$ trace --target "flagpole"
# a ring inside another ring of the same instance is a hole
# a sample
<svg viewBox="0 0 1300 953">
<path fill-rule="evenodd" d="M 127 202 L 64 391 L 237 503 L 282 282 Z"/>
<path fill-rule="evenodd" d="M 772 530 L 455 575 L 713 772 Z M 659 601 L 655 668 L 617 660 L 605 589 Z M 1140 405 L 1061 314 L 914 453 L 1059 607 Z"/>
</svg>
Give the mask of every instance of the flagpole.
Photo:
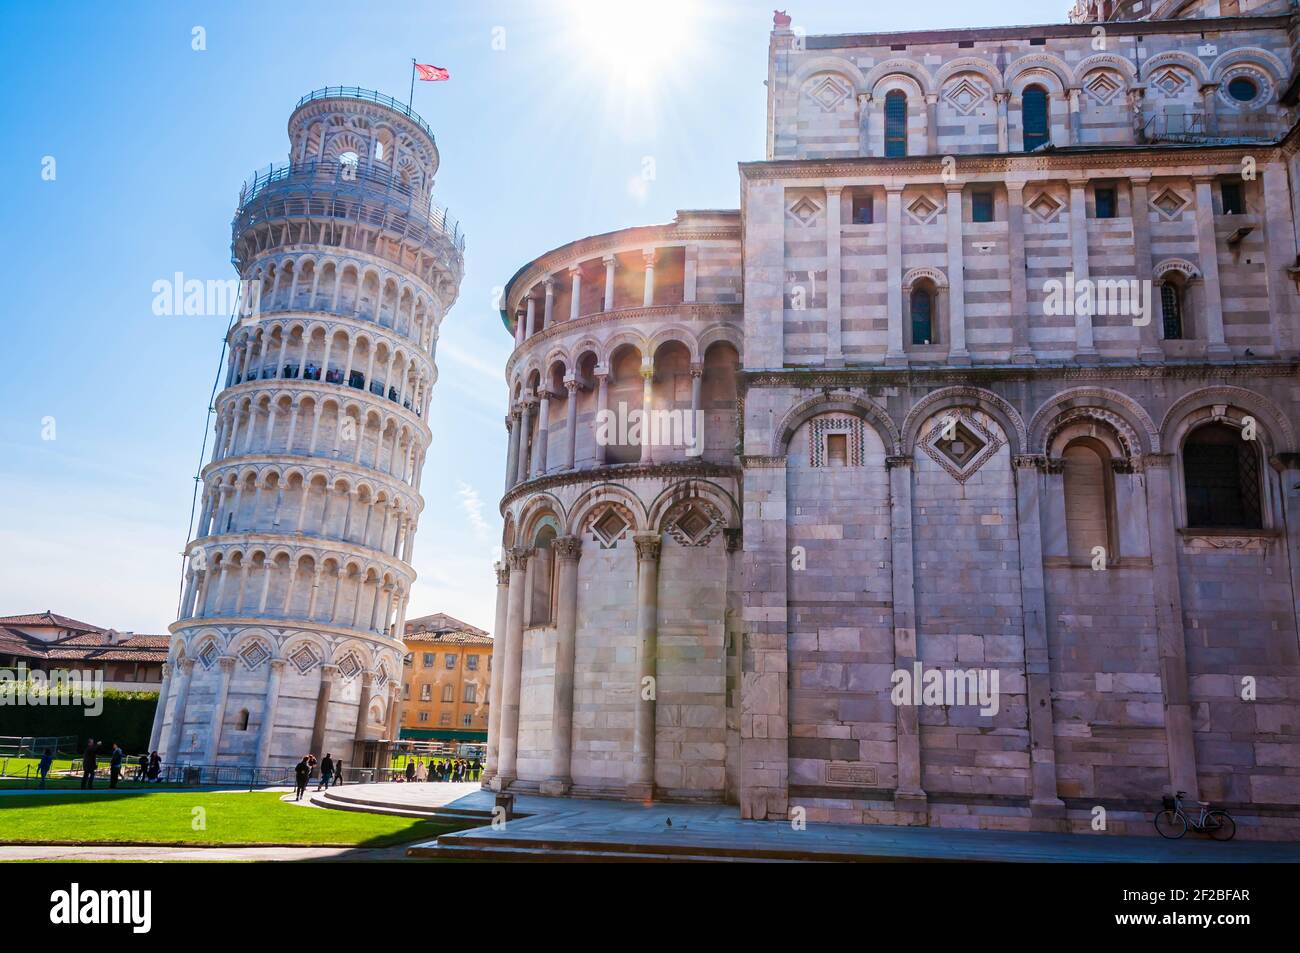
<svg viewBox="0 0 1300 953">
<path fill-rule="evenodd" d="M 413 108 L 413 94 L 416 70 L 416 62 L 415 58 L 412 58 L 411 80 L 410 87 L 410 93 L 408 101 L 408 109 Z"/>
</svg>

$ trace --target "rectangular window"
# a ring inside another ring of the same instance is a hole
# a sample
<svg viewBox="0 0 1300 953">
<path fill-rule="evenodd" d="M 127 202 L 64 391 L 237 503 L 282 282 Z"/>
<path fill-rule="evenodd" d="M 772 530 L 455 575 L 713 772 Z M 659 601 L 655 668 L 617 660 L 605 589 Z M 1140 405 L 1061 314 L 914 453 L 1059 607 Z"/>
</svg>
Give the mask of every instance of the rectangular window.
<svg viewBox="0 0 1300 953">
<path fill-rule="evenodd" d="M 1221 185 L 1221 194 L 1223 213 L 1225 215 L 1244 214 L 1246 210 L 1244 200 L 1243 188 L 1240 182 L 1224 181 Z"/>
<path fill-rule="evenodd" d="M 472 715 L 468 714 L 463 716 L 462 723 L 464 727 L 470 727 L 472 724 Z"/>
<path fill-rule="evenodd" d="M 471 704 L 476 703 L 476 685 L 473 683 L 468 683 L 464 686 L 463 701 Z"/>
<path fill-rule="evenodd" d="M 854 192 L 852 199 L 852 224 L 865 225 L 873 224 L 874 207 L 872 196 L 868 193 Z"/>
<path fill-rule="evenodd" d="M 994 200 L 992 191 L 977 191 L 972 193 L 972 221 L 977 223 L 993 221 L 994 211 Z"/>
<path fill-rule="evenodd" d="M 435 657 L 434 653 L 423 653 L 423 668 L 432 668 L 435 662 Z"/>
<path fill-rule="evenodd" d="M 885 157 L 905 157 L 907 153 L 907 95 L 899 90 L 893 90 L 886 95 L 884 112 L 885 124 Z"/>
<path fill-rule="evenodd" d="M 476 655 L 469 655 L 466 659 L 466 666 L 469 671 L 476 671 L 478 668 L 479 657 Z"/>
<path fill-rule="evenodd" d="M 445 665 L 446 669 L 451 670 L 456 667 L 456 654 L 447 653 L 445 657 Z"/>
<path fill-rule="evenodd" d="M 439 726 L 450 726 L 451 722 L 451 714 L 448 712 L 442 712 L 439 717 Z"/>
<path fill-rule="evenodd" d="M 1109 187 L 1095 189 L 1095 216 L 1099 219 L 1111 219 L 1116 217 L 1116 189 Z"/>
<path fill-rule="evenodd" d="M 430 713 L 427 711 L 422 711 L 418 713 L 418 720 L 421 722 L 428 722 Z"/>
<path fill-rule="evenodd" d="M 403 687 L 403 700 L 410 700 L 410 684 L 406 683 Z"/>
<path fill-rule="evenodd" d="M 847 466 L 847 434 L 826 434 L 826 451 L 827 465 L 833 467 L 842 467 Z"/>
<path fill-rule="evenodd" d="M 441 697 L 441 701 L 445 703 L 450 703 L 454 701 L 454 686 L 450 683 L 443 685 Z"/>
<path fill-rule="evenodd" d="M 431 700 L 432 685 L 427 684 L 421 685 L 420 696 L 420 700 L 426 702 Z"/>
</svg>

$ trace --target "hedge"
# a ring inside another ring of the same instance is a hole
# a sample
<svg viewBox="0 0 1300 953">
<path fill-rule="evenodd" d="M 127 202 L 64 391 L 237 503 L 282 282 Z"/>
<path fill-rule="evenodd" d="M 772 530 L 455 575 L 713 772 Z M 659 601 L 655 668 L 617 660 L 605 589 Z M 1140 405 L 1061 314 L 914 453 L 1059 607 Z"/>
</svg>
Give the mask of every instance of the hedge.
<svg viewBox="0 0 1300 953">
<path fill-rule="evenodd" d="M 37 736 L 77 736 L 77 752 L 83 749 L 89 737 L 107 745 L 116 742 L 128 753 L 146 752 L 158 697 L 158 692 L 140 692 L 106 689 L 103 693 L 103 709 L 97 717 L 89 714 L 90 709 L 80 704 L 39 705 L 30 703 L 21 705 L 10 704 L 0 705 L 0 735 Z"/>
</svg>

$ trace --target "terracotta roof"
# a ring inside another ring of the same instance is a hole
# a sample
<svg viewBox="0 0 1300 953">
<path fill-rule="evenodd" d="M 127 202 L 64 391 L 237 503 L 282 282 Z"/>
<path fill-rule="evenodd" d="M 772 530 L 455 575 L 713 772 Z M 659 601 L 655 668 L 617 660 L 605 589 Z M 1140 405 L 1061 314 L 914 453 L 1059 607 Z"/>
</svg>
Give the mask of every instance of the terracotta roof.
<svg viewBox="0 0 1300 953">
<path fill-rule="evenodd" d="M 49 626 L 84 632 L 98 632 L 105 631 L 100 627 L 91 625 L 47 611 L 43 613 L 24 614 L 0 617 L 0 626 Z"/>
<path fill-rule="evenodd" d="M 417 643 L 424 644 L 428 643 L 462 645 L 493 645 L 493 640 L 491 636 L 480 630 L 472 632 L 436 632 L 408 633 L 404 641 L 408 643 Z"/>
<path fill-rule="evenodd" d="M 11 627 L 0 627 L 0 654 L 37 659 L 62 660 L 152 662 L 163 663 L 167 658 L 169 637 L 164 635 L 132 635 L 117 644 L 109 644 L 110 634 L 105 631 L 79 634 L 52 642 L 45 642 Z"/>
<path fill-rule="evenodd" d="M 491 642 L 491 637 L 487 632 L 444 613 L 436 613 L 406 621 L 406 637 L 414 635 L 429 635 L 447 633 L 459 633 L 470 634 L 485 637 Z"/>
</svg>

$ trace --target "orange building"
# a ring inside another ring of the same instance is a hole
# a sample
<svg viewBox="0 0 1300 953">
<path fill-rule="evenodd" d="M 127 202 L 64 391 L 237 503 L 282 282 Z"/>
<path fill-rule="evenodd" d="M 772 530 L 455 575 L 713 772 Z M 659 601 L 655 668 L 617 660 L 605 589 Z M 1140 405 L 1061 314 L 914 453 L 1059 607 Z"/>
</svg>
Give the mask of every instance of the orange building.
<svg viewBox="0 0 1300 953">
<path fill-rule="evenodd" d="M 404 639 L 407 653 L 404 660 L 400 739 L 475 742 L 486 742 L 487 735 L 493 638 L 486 632 L 443 613 L 407 620 Z"/>
</svg>

